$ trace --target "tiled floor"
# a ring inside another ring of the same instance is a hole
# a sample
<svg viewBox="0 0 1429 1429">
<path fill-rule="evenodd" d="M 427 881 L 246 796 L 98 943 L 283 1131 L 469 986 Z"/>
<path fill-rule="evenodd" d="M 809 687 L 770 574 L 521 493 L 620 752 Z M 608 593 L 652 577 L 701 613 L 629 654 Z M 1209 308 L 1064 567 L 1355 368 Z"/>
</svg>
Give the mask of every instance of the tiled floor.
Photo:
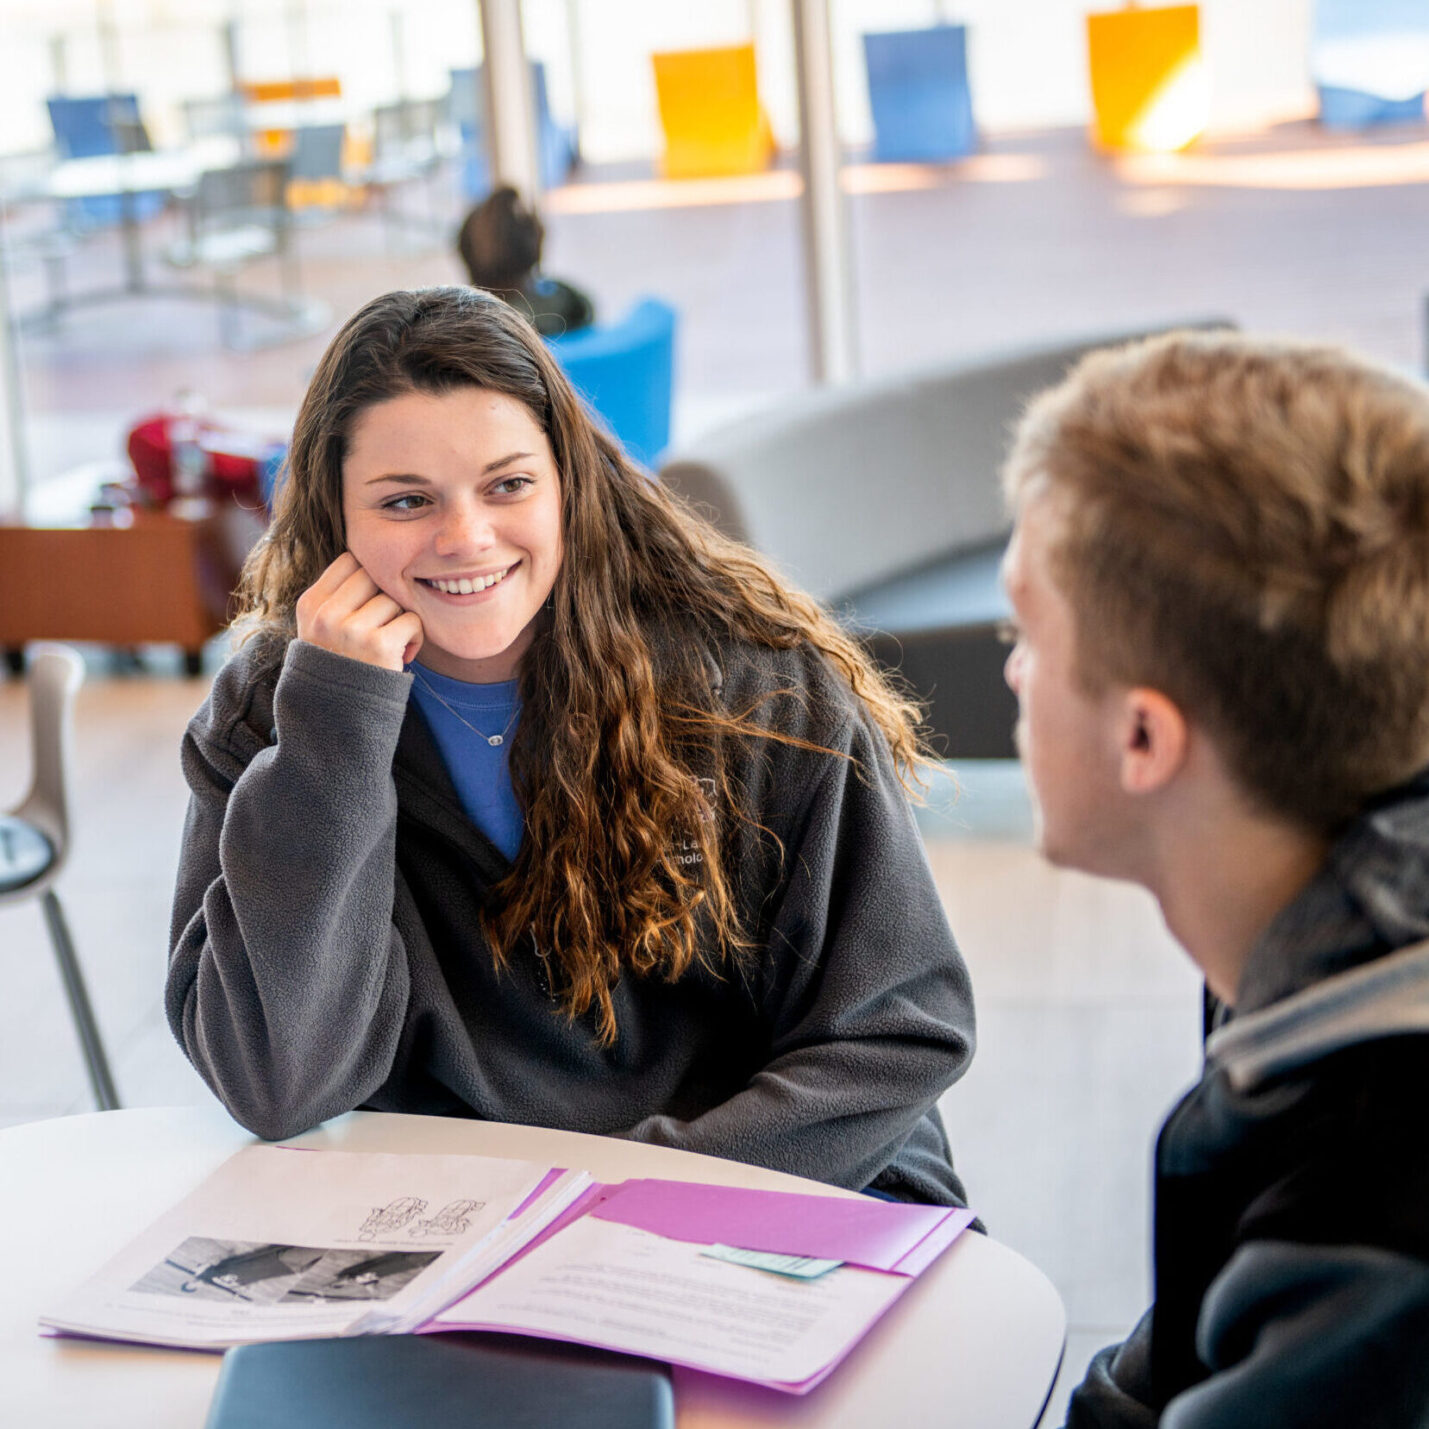
<svg viewBox="0 0 1429 1429">
<path fill-rule="evenodd" d="M 1194 1074 L 1198 1050 L 1198 987 L 1143 894 L 1044 867 L 1030 846 L 1030 814 L 1016 765 L 968 766 L 958 798 L 936 789 L 922 818 L 935 875 L 974 975 L 980 1017 L 980 1046 L 972 1071 L 945 1098 L 944 1111 L 959 1165 L 991 1232 L 1044 1268 L 1067 1305 L 1071 1333 L 1055 1409 L 1095 1348 L 1125 1332 L 1146 1301 L 1147 1154 L 1152 1128 L 1174 1092 Z M 169 901 L 186 800 L 176 750 L 185 721 L 204 696 L 204 681 L 109 672 L 100 656 L 78 700 L 74 793 L 77 831 L 74 858 L 59 885 L 126 1105 L 184 1104 L 209 1098 L 168 1033 L 161 1006 Z M 0 909 L 0 1125 L 89 1109 L 88 1091 L 37 905 Z M 0 808 L 17 802 L 27 762 L 21 686 L 6 681 L 0 694 Z"/>
</svg>

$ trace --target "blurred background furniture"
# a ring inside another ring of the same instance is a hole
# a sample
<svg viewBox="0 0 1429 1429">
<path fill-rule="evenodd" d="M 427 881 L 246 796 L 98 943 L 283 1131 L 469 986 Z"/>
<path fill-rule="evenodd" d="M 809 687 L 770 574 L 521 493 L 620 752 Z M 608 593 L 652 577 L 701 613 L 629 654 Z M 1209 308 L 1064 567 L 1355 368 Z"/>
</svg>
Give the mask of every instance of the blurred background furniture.
<svg viewBox="0 0 1429 1429">
<path fill-rule="evenodd" d="M 83 664 L 77 653 L 63 646 L 42 644 L 31 653 L 29 668 L 32 784 L 24 800 L 8 813 L 0 812 L 0 906 L 39 898 L 96 1101 L 101 1110 L 114 1110 L 120 1105 L 102 1040 L 62 908 L 53 886 L 68 858 L 71 844 L 67 774 L 71 759 L 73 698 L 83 679 Z"/>
<path fill-rule="evenodd" d="M 148 151 L 153 148 L 140 115 L 137 95 L 130 92 L 85 96 L 53 95 L 46 101 L 55 143 L 55 154 L 61 159 L 78 159 Z M 119 194 L 91 194 L 70 199 L 66 207 L 72 223 L 79 227 L 111 225 L 131 219 L 144 220 L 161 211 L 166 197 L 162 190 L 136 191 Z"/>
<path fill-rule="evenodd" d="M 998 479 L 1012 430 L 1028 398 L 1056 382 L 1085 351 L 1147 335 L 1140 330 L 1104 334 L 849 384 L 797 397 L 675 453 L 659 468 L 660 481 L 704 511 L 720 529 L 762 551 L 799 585 L 828 604 L 886 668 L 898 670 L 926 706 L 936 749 L 945 758 L 1013 758 L 1016 703 L 1002 676 L 1006 653 L 1000 631 L 1009 611 L 998 577 L 1010 525 Z M 1230 327 L 1226 321 L 1203 320 L 1157 327 Z"/>
<path fill-rule="evenodd" d="M 288 204 L 300 213 L 336 209 L 346 201 L 348 192 L 344 177 L 345 123 L 304 124 L 295 129 L 289 159 Z"/>
<path fill-rule="evenodd" d="M 291 147 L 293 130 L 304 125 L 317 125 L 347 120 L 348 116 L 340 76 L 326 75 L 243 83 L 238 89 L 244 103 L 244 120 L 257 152 L 270 156 L 285 154 Z"/>
<path fill-rule="evenodd" d="M 58 154 L 65 158 L 78 158 L 122 152 L 115 133 L 115 124 L 120 121 L 137 122 L 139 118 L 137 95 L 131 92 L 85 96 L 53 95 L 46 102 Z"/>
<path fill-rule="evenodd" d="M 278 320 L 282 326 L 261 336 L 282 339 L 320 330 L 327 320 L 328 308 L 303 300 L 288 197 L 292 169 L 287 160 L 259 158 L 203 172 L 189 202 L 189 231 L 187 237 L 170 245 L 163 256 L 172 267 L 206 270 L 213 278 L 223 344 L 231 350 L 257 344 L 240 325 L 240 308 L 251 308 Z M 248 263 L 270 257 L 278 260 L 282 296 L 274 297 L 237 289 L 236 277 Z"/>
<path fill-rule="evenodd" d="M 873 159 L 879 162 L 939 162 L 969 155 L 978 143 L 967 70 L 967 27 L 963 25 L 938 25 L 926 29 L 866 34 L 862 35 L 874 132 Z"/>
<path fill-rule="evenodd" d="M 1203 132 L 1210 116 L 1210 84 L 1201 49 L 1199 5 L 1141 6 L 1130 4 L 1124 9 L 1089 13 L 1085 18 L 1096 141 L 1107 151 L 1171 152 L 1187 146 Z"/>
<path fill-rule="evenodd" d="M 771 124 L 759 100 L 754 45 L 655 53 L 651 55 L 664 145 L 660 166 L 664 178 L 681 178 L 751 173 L 767 169 L 774 152 Z"/>
<path fill-rule="evenodd" d="M 447 122 L 456 130 L 460 142 L 459 191 L 464 199 L 482 199 L 492 188 L 489 141 L 486 131 L 484 65 L 450 70 L 451 83 L 445 102 Z M 543 62 L 530 60 L 530 82 L 542 184 L 546 189 L 563 184 L 579 158 L 579 136 L 576 126 L 559 123 L 550 110 L 546 70 Z"/>
<path fill-rule="evenodd" d="M 224 136 L 237 140 L 246 140 L 248 132 L 245 116 L 245 100 L 237 90 L 207 97 L 181 100 L 181 109 L 186 133 L 191 141 L 214 136 Z"/>
<path fill-rule="evenodd" d="M 200 673 L 203 644 L 226 625 L 230 594 L 237 582 L 238 564 L 218 513 L 190 521 L 161 511 L 134 510 L 130 523 L 50 528 L 0 523 L 0 646 L 12 671 L 22 668 L 22 649 L 29 641 L 54 639 L 101 642 L 126 647 L 150 643 L 174 643 L 183 649 L 188 673 Z"/>
<path fill-rule="evenodd" d="M 1319 100 L 1320 124 L 1334 130 L 1358 130 L 1386 124 L 1424 123 L 1429 77 L 1429 9 L 1419 0 L 1315 0 L 1310 65 Z"/>
<path fill-rule="evenodd" d="M 591 326 L 568 336 L 548 339 L 548 343 L 567 376 L 636 462 L 652 469 L 669 443 L 672 398 L 676 312 L 659 299 L 646 298 L 639 301 L 617 324 Z"/>
<path fill-rule="evenodd" d="M 429 201 L 426 219 L 415 220 L 395 204 L 396 196 L 408 185 L 428 180 L 439 171 L 444 156 L 438 133 L 442 112 L 441 100 L 402 100 L 374 108 L 372 115 L 372 151 L 370 160 L 360 174 L 360 182 L 381 208 L 384 220 L 391 226 L 399 221 L 416 222 L 426 229 L 439 230 L 445 239 L 445 224 L 439 224 Z"/>
<path fill-rule="evenodd" d="M 169 250 L 169 260 L 186 267 L 204 261 L 196 236 L 201 229 L 229 227 L 227 218 L 211 217 L 242 206 L 250 211 L 241 226 L 252 230 L 258 210 L 266 211 L 264 226 L 286 225 L 285 211 L 267 203 L 264 170 L 241 157 L 238 141 L 224 136 L 211 136 L 180 149 L 119 153 L 66 160 L 11 190 L 6 197 L 12 204 L 45 203 L 87 196 L 109 196 L 121 200 L 120 249 L 124 273 L 118 285 L 68 292 L 61 273 L 51 276 L 47 303 L 22 316 L 21 325 L 54 328 L 63 315 L 78 307 L 121 299 L 154 296 L 211 299 L 211 290 L 177 283 L 155 283 L 147 272 L 145 241 L 151 229 L 127 201 L 148 192 L 164 192 L 181 198 L 193 210 L 189 241 Z M 291 254 L 280 241 L 275 251 L 288 262 L 283 275 L 291 286 L 282 301 L 226 288 L 219 294 L 229 306 L 251 307 L 285 324 L 271 337 L 284 338 L 303 335 L 327 324 L 327 308 L 299 301 Z M 209 254 L 218 258 L 221 245 L 212 245 Z M 221 259 L 226 266 L 234 261 L 231 252 Z"/>
</svg>

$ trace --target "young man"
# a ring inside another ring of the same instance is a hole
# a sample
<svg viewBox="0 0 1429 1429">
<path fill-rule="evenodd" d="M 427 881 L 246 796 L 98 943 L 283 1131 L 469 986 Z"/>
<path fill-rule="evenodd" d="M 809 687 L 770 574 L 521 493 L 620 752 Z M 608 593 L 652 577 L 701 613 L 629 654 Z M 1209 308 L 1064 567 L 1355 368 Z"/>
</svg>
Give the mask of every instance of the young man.
<svg viewBox="0 0 1429 1429">
<path fill-rule="evenodd" d="M 1018 630 L 1006 675 L 1020 702 L 1019 743 L 1038 806 L 1041 847 L 1050 861 L 1145 885 L 1224 1009 L 1201 1079 L 1166 1119 L 1156 1147 L 1155 1304 L 1123 1345 L 1101 1352 L 1069 1405 L 1068 1426 L 1429 1426 L 1429 729 L 1429 391 L 1333 350 L 1254 341 L 1227 334 L 1180 334 L 1092 356 L 1028 410 L 1004 478 L 1017 525 L 1004 570 Z"/>
</svg>

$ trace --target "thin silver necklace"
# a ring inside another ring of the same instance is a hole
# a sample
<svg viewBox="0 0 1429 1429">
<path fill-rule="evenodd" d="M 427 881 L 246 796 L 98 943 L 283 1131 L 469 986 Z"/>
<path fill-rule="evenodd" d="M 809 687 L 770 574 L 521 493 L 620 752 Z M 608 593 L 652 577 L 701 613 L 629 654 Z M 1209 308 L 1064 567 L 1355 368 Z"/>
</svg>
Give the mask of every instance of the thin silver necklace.
<svg viewBox="0 0 1429 1429">
<path fill-rule="evenodd" d="M 410 667 L 414 675 L 428 692 L 455 718 L 466 727 L 478 735 L 492 747 L 498 747 L 502 745 L 519 715 L 519 702 L 502 733 L 489 735 L 479 729 L 467 719 L 442 696 L 423 676 L 418 666 L 414 664 Z"/>
</svg>

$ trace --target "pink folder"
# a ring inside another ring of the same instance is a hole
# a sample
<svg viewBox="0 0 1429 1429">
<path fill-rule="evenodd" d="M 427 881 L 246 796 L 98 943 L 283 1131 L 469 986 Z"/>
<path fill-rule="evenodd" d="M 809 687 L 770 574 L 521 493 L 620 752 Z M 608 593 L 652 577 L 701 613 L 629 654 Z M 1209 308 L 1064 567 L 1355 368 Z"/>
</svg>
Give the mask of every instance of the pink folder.
<svg viewBox="0 0 1429 1429">
<path fill-rule="evenodd" d="M 698 1244 L 721 1244 L 748 1250 L 835 1260 L 913 1280 L 965 1230 L 975 1216 L 970 1210 L 889 1202 L 871 1198 L 847 1198 L 735 1188 L 680 1181 L 635 1179 L 614 1185 L 594 1185 L 547 1230 L 507 1264 L 515 1262 L 575 1220 L 585 1217 L 632 1226 L 672 1239 Z M 746 1381 L 801 1395 L 823 1382 L 877 1321 L 872 1319 L 859 1337 L 821 1371 L 798 1383 L 758 1380 Z M 463 1329 L 450 1322 L 423 1329 Z M 465 1328 L 502 1329 L 497 1325 L 473 1325 Z"/>
</svg>

